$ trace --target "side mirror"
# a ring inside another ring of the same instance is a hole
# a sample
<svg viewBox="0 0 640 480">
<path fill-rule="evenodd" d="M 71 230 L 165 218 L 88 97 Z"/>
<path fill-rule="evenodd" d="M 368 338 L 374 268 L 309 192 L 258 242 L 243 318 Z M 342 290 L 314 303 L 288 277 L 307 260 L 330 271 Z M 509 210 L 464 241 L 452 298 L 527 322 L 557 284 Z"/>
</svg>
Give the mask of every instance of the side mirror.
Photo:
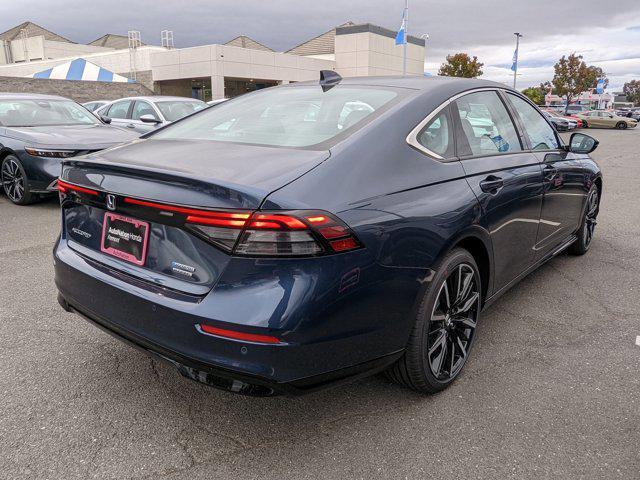
<svg viewBox="0 0 640 480">
<path fill-rule="evenodd" d="M 582 154 L 588 154 L 594 151 L 598 147 L 599 143 L 597 140 L 590 136 L 582 133 L 575 133 L 571 135 L 568 150 L 573 153 Z"/>
<path fill-rule="evenodd" d="M 111 124 L 112 120 L 110 117 L 104 115 L 100 115 L 99 117 L 103 122 L 107 124 Z"/>
<path fill-rule="evenodd" d="M 141 116 L 140 115 L 139 120 L 145 123 L 156 124 L 161 123 L 160 120 L 159 120 L 152 115 L 150 114 L 145 114 Z"/>
</svg>

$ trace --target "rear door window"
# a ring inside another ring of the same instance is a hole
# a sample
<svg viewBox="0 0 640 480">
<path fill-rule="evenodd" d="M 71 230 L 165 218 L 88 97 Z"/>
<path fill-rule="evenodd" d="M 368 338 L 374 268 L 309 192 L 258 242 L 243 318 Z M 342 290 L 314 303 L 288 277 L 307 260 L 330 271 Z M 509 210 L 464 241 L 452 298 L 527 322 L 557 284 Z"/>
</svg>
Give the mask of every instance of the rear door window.
<svg viewBox="0 0 640 480">
<path fill-rule="evenodd" d="M 463 96 L 454 102 L 453 115 L 457 115 L 460 119 L 463 135 L 458 135 L 458 156 L 478 156 L 517 152 L 522 151 L 520 140 L 513 123 L 503 102 L 495 91 L 482 91 Z"/>
<path fill-rule="evenodd" d="M 132 102 L 129 100 L 124 101 L 120 101 L 115 103 L 109 107 L 107 115 L 108 117 L 116 119 L 127 119 L 130 106 Z"/>
</svg>

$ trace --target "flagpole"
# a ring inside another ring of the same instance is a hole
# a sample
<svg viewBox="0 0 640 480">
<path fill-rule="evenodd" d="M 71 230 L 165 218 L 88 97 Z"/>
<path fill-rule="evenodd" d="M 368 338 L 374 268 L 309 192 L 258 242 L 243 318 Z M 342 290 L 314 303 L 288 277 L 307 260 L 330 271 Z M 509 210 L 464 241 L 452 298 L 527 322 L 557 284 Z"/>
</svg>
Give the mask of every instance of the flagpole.
<svg viewBox="0 0 640 480">
<path fill-rule="evenodd" d="M 403 76 L 406 76 L 407 52 L 407 43 L 408 37 L 407 39 L 408 21 L 408 0 L 405 0 L 404 23 L 404 33 L 403 56 Z"/>
<path fill-rule="evenodd" d="M 523 36 L 518 32 L 514 33 L 515 36 L 516 34 L 516 45 L 515 64 L 514 75 L 513 84 L 513 88 L 516 89 L 516 82 L 518 66 L 519 56 L 519 39 Z"/>
</svg>

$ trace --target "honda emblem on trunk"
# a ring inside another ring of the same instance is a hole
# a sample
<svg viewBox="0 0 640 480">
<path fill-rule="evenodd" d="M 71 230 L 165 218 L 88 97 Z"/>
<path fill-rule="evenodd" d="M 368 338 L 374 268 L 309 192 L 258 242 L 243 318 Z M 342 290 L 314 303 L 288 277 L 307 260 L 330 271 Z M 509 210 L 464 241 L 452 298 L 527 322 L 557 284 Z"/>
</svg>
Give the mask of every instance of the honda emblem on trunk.
<svg viewBox="0 0 640 480">
<path fill-rule="evenodd" d="M 116 199 L 115 195 L 111 194 L 107 194 L 106 199 L 106 205 L 108 210 L 114 211 L 116 208 Z"/>
</svg>

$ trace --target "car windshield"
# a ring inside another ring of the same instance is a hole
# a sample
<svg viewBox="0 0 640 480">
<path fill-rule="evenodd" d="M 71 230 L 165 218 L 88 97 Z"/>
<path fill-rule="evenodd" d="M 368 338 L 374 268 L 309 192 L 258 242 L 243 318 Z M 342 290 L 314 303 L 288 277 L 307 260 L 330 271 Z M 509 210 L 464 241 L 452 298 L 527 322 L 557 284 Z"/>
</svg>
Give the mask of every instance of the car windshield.
<svg viewBox="0 0 640 480">
<path fill-rule="evenodd" d="M 8 127 L 60 126 L 83 125 L 100 124 L 99 120 L 86 109 L 80 105 L 68 100 L 0 100 L 0 125 Z"/>
<path fill-rule="evenodd" d="M 218 105 L 213 108 L 158 132 L 153 138 L 178 139 L 199 139 L 287 147 L 310 147 L 329 140 L 344 132 L 349 131 L 364 120 L 380 113 L 380 109 L 399 96 L 398 92 L 390 89 L 349 86 L 337 86 L 324 92 L 320 86 L 296 86 L 271 89 L 246 95 Z"/>
<path fill-rule="evenodd" d="M 158 107 L 167 121 L 176 121 L 207 107 L 206 103 L 199 101 L 161 101 L 156 103 L 157 107 Z"/>
</svg>

